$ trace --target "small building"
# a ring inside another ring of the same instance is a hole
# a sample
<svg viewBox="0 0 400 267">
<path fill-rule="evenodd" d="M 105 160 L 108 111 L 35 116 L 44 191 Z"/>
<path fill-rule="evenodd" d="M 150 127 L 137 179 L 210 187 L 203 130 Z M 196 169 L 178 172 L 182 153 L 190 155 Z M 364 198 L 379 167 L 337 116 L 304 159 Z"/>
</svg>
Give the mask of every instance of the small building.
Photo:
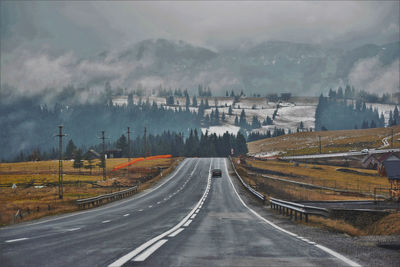
<svg viewBox="0 0 400 267">
<path fill-rule="evenodd" d="M 394 158 L 386 160 L 383 164 L 383 168 L 386 174 L 391 185 L 390 191 L 391 197 L 396 198 L 400 198 L 400 159 L 392 159 Z"/>
<path fill-rule="evenodd" d="M 386 176 L 385 168 L 383 163 L 386 161 L 399 160 L 399 158 L 391 152 L 387 152 L 389 153 L 386 153 L 380 157 L 378 159 L 378 175 L 382 176 Z"/>
<path fill-rule="evenodd" d="M 107 150 L 105 151 L 106 157 L 107 158 L 121 158 L 122 156 L 122 150 L 120 149 L 115 149 L 113 150 Z"/>
</svg>

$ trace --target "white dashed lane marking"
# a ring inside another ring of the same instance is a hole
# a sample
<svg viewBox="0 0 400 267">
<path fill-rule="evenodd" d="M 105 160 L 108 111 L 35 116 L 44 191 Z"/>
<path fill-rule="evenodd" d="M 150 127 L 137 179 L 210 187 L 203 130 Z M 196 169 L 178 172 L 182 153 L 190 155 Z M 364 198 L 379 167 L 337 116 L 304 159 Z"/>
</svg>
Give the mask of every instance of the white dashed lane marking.
<svg viewBox="0 0 400 267">
<path fill-rule="evenodd" d="M 17 239 L 7 240 L 4 242 L 8 243 L 11 243 L 21 241 L 29 239 L 27 238 L 21 238 Z"/>
<path fill-rule="evenodd" d="M 182 226 L 187 227 L 191 224 L 192 220 L 189 220 Z"/>
<path fill-rule="evenodd" d="M 106 220 L 101 222 L 104 223 L 102 224 L 112 222 L 110 220 Z"/>
<path fill-rule="evenodd" d="M 184 228 L 181 228 L 177 230 L 168 236 L 169 237 L 174 237 L 184 230 Z"/>
</svg>

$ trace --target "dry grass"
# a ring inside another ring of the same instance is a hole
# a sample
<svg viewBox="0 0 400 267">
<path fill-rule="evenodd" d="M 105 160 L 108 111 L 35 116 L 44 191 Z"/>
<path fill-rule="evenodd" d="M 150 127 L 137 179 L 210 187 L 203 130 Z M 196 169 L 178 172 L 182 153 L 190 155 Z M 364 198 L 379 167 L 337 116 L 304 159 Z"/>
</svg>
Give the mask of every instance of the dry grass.
<svg viewBox="0 0 400 267">
<path fill-rule="evenodd" d="M 358 172 L 362 174 L 342 172 L 337 169 L 343 169 L 336 166 L 304 164 L 298 164 L 275 160 L 264 161 L 254 160 L 247 160 L 246 161 L 248 165 L 259 168 L 279 172 L 283 174 L 279 178 L 287 179 L 316 185 L 367 193 L 373 193 L 375 187 L 382 187 L 387 188 L 391 186 L 386 177 L 378 176 L 376 170 L 371 170 L 352 168 L 344 168 Z M 279 177 L 273 175 L 270 176 Z"/>
<path fill-rule="evenodd" d="M 243 167 L 237 166 L 237 170 L 246 183 L 250 184 L 253 188 L 267 196 L 273 196 L 271 197 L 281 198 L 293 201 L 315 201 L 338 200 L 352 200 L 367 199 L 359 196 L 345 195 L 335 192 L 327 190 L 313 189 L 306 188 L 296 185 L 280 181 L 271 180 L 260 176 L 248 175 L 247 171 Z"/>
<path fill-rule="evenodd" d="M 64 185 L 64 197 L 62 200 L 58 199 L 58 186 L 49 186 L 40 188 L 19 186 L 15 189 L 8 187 L 0 188 L 0 226 L 2 226 L 13 223 L 15 214 L 18 210 L 22 211 L 23 218 L 18 218 L 17 222 L 35 219 L 46 216 L 51 215 L 74 211 L 78 209 L 74 201 L 80 198 L 85 198 L 117 191 L 120 189 L 116 184 L 120 185 L 131 186 L 135 185 L 138 178 L 142 175 L 154 174 L 154 172 L 146 172 L 146 170 L 158 169 L 158 167 L 166 168 L 162 172 L 164 177 L 172 172 L 181 159 L 179 158 L 173 158 L 169 159 L 160 159 L 149 161 L 141 162 L 132 166 L 129 177 L 126 176 L 126 171 L 122 170 L 118 172 L 109 172 L 113 166 L 128 160 L 126 159 L 107 159 L 108 179 L 102 182 L 102 172 L 96 172 L 95 175 L 73 174 L 64 175 L 64 181 L 74 182 L 77 181 L 97 181 L 97 184 L 108 187 L 99 188 L 87 183 L 67 184 Z M 28 177 L 33 180 L 34 184 L 38 185 L 44 182 L 54 182 L 58 181 L 58 175 L 52 176 L 48 173 L 58 169 L 58 161 L 45 161 L 43 162 L 33 162 L 4 164 L 0 164 L 0 180 L 2 184 L 7 183 L 24 183 Z M 141 184 L 138 191 L 147 189 L 162 178 L 159 174 L 151 179 Z M 72 162 L 64 162 L 66 172 L 73 171 Z M 141 172 L 134 172 L 135 169 Z"/>
<path fill-rule="evenodd" d="M 400 212 L 398 212 L 389 215 L 376 222 L 365 229 L 363 229 L 365 234 L 370 235 L 400 235 Z"/>
<path fill-rule="evenodd" d="M 321 136 L 322 152 L 323 153 L 345 152 L 351 150 L 360 150 L 366 148 L 377 148 L 383 145 L 382 140 L 384 137 L 391 136 L 393 128 L 395 134 L 400 133 L 400 125 L 388 128 L 363 129 L 357 130 L 325 131 L 297 133 L 266 139 L 259 140 L 248 143 L 249 153 L 254 154 L 265 152 L 280 151 L 289 156 L 298 155 L 315 154 L 319 153 L 319 143 L 318 136 Z M 394 147 L 399 148 L 400 146 L 400 142 L 394 142 Z M 399 136 L 395 136 L 395 140 L 398 139 Z"/>
<path fill-rule="evenodd" d="M 303 223 L 316 227 L 323 228 L 327 229 L 331 231 L 339 232 L 348 234 L 352 236 L 356 236 L 365 235 L 365 232 L 349 224 L 342 220 L 336 220 L 318 217 L 316 216 L 309 216 L 309 220 L 308 223 Z"/>
</svg>

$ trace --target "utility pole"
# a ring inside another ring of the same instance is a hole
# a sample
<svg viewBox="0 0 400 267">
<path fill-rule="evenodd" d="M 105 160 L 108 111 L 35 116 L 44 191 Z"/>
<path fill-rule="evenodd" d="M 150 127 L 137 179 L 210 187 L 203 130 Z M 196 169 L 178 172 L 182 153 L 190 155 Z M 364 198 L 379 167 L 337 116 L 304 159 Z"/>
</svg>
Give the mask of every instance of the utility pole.
<svg viewBox="0 0 400 267">
<path fill-rule="evenodd" d="M 62 125 L 59 126 L 59 134 L 57 135 L 55 135 L 59 137 L 59 186 L 58 184 L 59 192 L 59 199 L 63 199 L 63 161 L 62 142 L 62 137 L 67 136 L 61 132 L 63 127 Z"/>
<path fill-rule="evenodd" d="M 131 134 L 130 130 L 130 127 L 127 127 L 128 131 L 127 130 L 128 142 L 128 163 L 130 160 L 130 132 Z M 127 167 L 127 177 L 129 177 L 129 164 Z"/>
<path fill-rule="evenodd" d="M 323 153 L 322 152 L 321 140 L 321 136 L 318 136 L 319 140 L 319 154 Z"/>
<path fill-rule="evenodd" d="M 102 139 L 102 157 L 101 161 L 102 160 L 103 175 L 103 179 L 105 182 L 106 178 L 106 162 L 105 145 L 105 139 L 106 139 L 104 135 L 104 131 L 102 131 L 102 136 L 98 139 Z"/>
<path fill-rule="evenodd" d="M 144 129 L 144 157 L 147 157 L 148 156 L 147 143 L 147 139 L 146 134 L 147 130 L 145 126 Z"/>
<path fill-rule="evenodd" d="M 394 144 L 394 130 L 392 127 L 391 131 L 392 129 L 392 133 L 391 146 L 393 150 Z"/>
</svg>

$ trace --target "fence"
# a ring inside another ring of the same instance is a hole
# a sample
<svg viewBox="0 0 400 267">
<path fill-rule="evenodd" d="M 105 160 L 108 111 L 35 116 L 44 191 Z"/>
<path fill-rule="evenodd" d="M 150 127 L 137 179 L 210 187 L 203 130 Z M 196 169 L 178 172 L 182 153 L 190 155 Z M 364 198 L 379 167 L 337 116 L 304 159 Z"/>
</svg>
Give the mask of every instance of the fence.
<svg viewBox="0 0 400 267">
<path fill-rule="evenodd" d="M 128 189 L 108 194 L 100 195 L 95 197 L 83 199 L 80 199 L 76 200 L 76 204 L 77 204 L 79 208 L 86 208 L 86 204 L 89 208 L 91 204 L 93 206 L 98 205 L 102 205 L 104 201 L 105 202 L 108 202 L 113 201 L 127 197 L 132 195 L 137 192 L 138 188 L 138 185 Z"/>
</svg>

